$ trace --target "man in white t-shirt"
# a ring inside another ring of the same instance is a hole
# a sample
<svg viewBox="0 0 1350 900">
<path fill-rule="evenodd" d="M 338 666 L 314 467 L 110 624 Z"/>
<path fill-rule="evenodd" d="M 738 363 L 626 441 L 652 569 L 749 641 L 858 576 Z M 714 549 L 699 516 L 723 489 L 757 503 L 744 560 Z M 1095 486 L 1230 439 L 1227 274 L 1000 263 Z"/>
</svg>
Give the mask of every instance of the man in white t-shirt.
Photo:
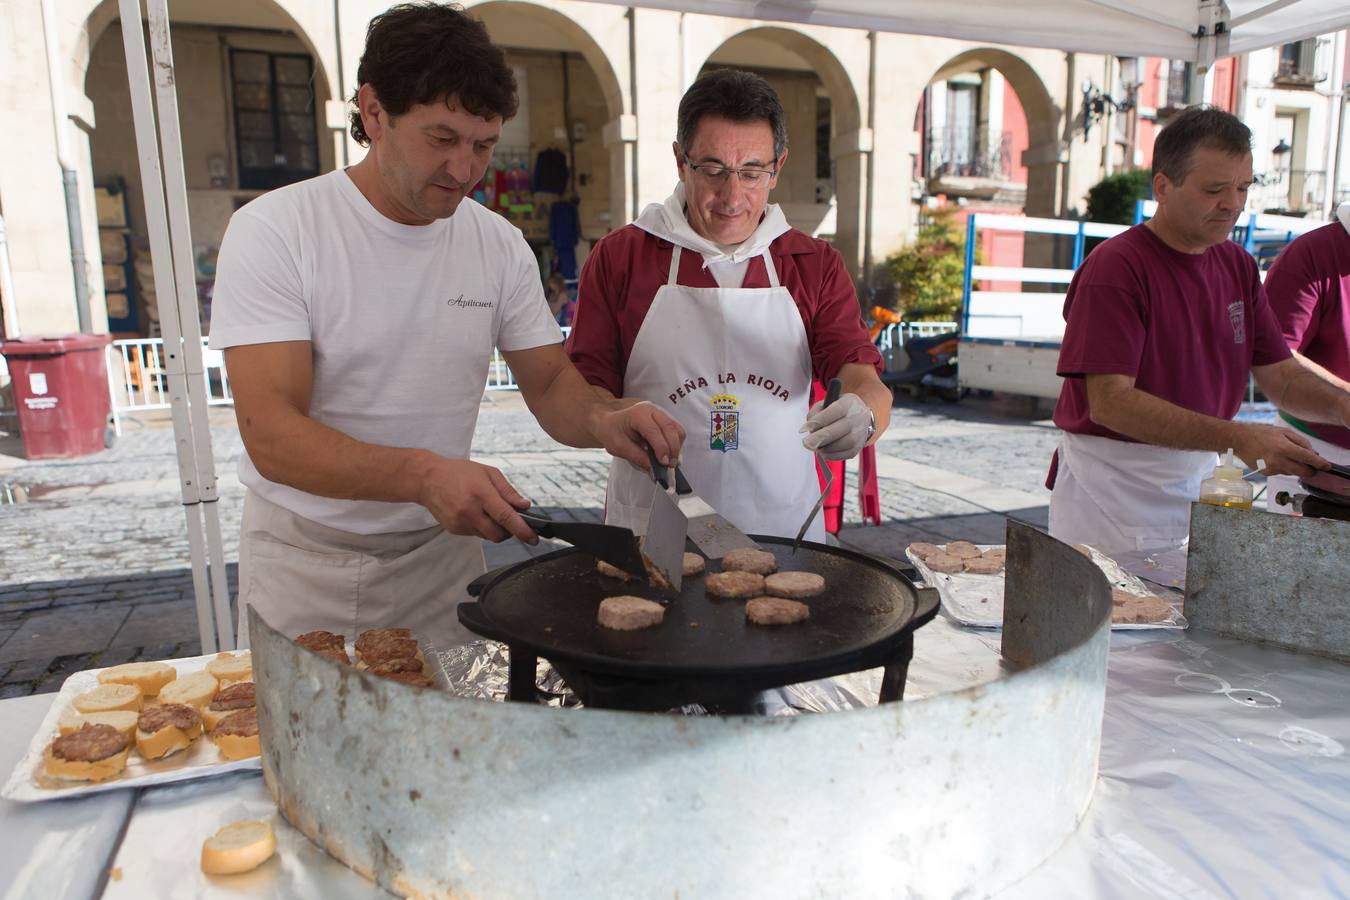
<svg viewBox="0 0 1350 900">
<path fill-rule="evenodd" d="M 560 332 L 545 303 L 534 257 L 517 228 L 465 196 L 485 172 L 504 121 L 516 113 L 516 86 L 511 70 L 480 22 L 447 5 L 407 5 L 372 19 L 359 69 L 351 133 L 370 151 L 359 164 L 265 194 L 234 214 L 220 249 L 210 343 L 224 352 L 245 450 L 239 477 L 247 489 L 241 537 L 239 582 L 240 642 L 247 643 L 245 607 L 254 606 L 272 626 L 291 636 L 319 628 L 353 637 L 366 628 L 404 626 L 441 646 L 467 640 L 454 612 L 468 582 L 485 570 L 480 540 L 538 539 L 517 512 L 529 506 L 498 470 L 467 459 L 493 347 L 501 350 L 532 412 L 551 437 L 571 446 L 601 446 L 636 465 L 645 465 L 647 444 L 663 462 L 678 456 L 684 435 L 678 423 L 649 404 L 615 401 L 591 389 L 562 352 Z"/>
</svg>

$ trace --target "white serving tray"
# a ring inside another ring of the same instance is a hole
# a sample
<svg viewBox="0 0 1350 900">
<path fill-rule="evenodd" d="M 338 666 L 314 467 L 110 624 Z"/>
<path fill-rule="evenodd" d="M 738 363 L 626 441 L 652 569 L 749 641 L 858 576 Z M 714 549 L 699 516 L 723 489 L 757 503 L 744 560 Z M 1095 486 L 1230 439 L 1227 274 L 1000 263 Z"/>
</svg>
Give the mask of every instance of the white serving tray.
<svg viewBox="0 0 1350 900">
<path fill-rule="evenodd" d="M 917 569 L 925 583 L 937 589 L 942 607 L 955 621 L 967 626 L 985 628 L 1001 628 L 1003 623 L 1003 604 L 1004 572 L 992 575 L 936 573 L 907 548 L 906 556 Z M 1112 623 L 1112 630 L 1157 629 L 1161 628 L 1184 629 L 1188 624 L 1177 606 L 1178 597 L 1170 592 L 1153 591 L 1140 579 L 1124 571 L 1111 559 L 1090 548 L 1092 560 L 1106 575 L 1113 587 L 1139 596 L 1156 595 L 1173 606 L 1172 617 L 1156 623 Z M 979 545 L 981 550 L 1000 548 L 1004 545 Z"/>
<path fill-rule="evenodd" d="M 189 748 L 161 760 L 148 761 L 141 758 L 133 745 L 124 774 L 104 782 L 60 781 L 48 778 L 43 772 L 43 759 L 47 748 L 59 735 L 58 723 L 61 715 L 71 708 L 74 697 L 98 687 L 97 675 L 104 669 L 91 669 L 74 673 L 66 679 L 33 738 L 27 751 L 14 768 L 0 795 L 10 800 L 32 802 L 211 777 L 234 771 L 261 768 L 260 759 L 256 757 L 235 761 L 225 759 L 206 735 L 195 740 Z M 163 661 L 177 669 L 179 677 L 203 670 L 215 654 Z"/>
</svg>

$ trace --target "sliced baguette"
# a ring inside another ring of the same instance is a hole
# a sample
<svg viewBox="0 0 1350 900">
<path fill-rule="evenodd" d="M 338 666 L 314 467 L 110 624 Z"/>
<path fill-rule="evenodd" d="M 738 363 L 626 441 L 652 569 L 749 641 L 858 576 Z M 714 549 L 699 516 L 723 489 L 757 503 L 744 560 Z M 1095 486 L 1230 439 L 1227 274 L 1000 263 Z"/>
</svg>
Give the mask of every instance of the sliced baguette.
<svg viewBox="0 0 1350 900">
<path fill-rule="evenodd" d="M 221 688 L 237 682 L 252 680 L 252 667 L 251 654 L 248 650 L 237 654 L 225 652 L 220 653 L 206 665 L 206 671 L 216 678 Z"/>
<path fill-rule="evenodd" d="M 200 862 L 202 872 L 211 875 L 235 874 L 253 870 L 272 856 L 276 849 L 275 835 L 270 823 L 262 820 L 246 820 L 226 825 L 203 843 Z"/>
<path fill-rule="evenodd" d="M 102 684 L 122 684 L 131 685 L 138 688 L 143 696 L 156 696 L 163 687 L 177 678 L 177 672 L 172 666 L 161 662 L 135 662 L 110 667 L 98 673 L 98 681 Z"/>
<path fill-rule="evenodd" d="M 157 699 L 162 703 L 178 703 L 192 706 L 201 712 L 214 696 L 218 689 L 218 683 L 215 677 L 204 670 L 179 678 L 162 689 Z"/>
<path fill-rule="evenodd" d="M 140 711 L 142 704 L 142 693 L 138 687 L 124 684 L 102 684 L 97 688 L 75 697 L 72 705 L 81 713 L 107 712 L 121 710 Z"/>
</svg>

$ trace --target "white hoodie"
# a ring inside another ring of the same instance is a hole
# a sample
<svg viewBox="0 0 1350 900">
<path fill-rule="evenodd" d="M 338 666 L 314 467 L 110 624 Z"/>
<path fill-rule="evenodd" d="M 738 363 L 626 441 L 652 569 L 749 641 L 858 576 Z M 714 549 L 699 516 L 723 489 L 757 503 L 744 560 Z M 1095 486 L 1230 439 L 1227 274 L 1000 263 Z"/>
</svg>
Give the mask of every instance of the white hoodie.
<svg viewBox="0 0 1350 900">
<path fill-rule="evenodd" d="M 1350 200 L 1340 204 L 1336 212 L 1337 217 L 1342 225 L 1349 234 L 1350 232 Z"/>
<path fill-rule="evenodd" d="M 681 181 L 663 204 L 649 204 L 633 224 L 655 236 L 702 255 L 705 268 L 709 268 L 721 288 L 740 288 L 751 259 L 763 253 L 773 241 L 791 229 L 778 204 L 767 204 L 759 226 L 748 238 L 728 253 L 714 242 L 697 234 L 689 224 L 685 212 L 686 198 L 684 185 Z"/>
</svg>

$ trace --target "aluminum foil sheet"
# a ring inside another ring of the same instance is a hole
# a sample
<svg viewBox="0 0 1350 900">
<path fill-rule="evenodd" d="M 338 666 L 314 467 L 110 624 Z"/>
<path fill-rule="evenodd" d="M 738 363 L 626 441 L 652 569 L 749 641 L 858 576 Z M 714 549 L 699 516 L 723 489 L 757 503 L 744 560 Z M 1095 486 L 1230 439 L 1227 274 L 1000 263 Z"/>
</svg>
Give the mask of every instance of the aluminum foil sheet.
<svg viewBox="0 0 1350 900">
<path fill-rule="evenodd" d="M 979 628 L 1001 628 L 1003 624 L 1004 602 L 1004 575 L 953 574 L 936 572 L 929 568 L 922 559 L 907 549 L 906 556 L 919 572 L 924 582 L 938 590 L 943 610 L 958 623 Z M 1138 596 L 1158 596 L 1172 605 L 1172 614 L 1164 620 L 1152 623 L 1113 623 L 1112 630 L 1126 630 L 1172 628 L 1185 628 L 1189 625 L 1181 611 L 1182 595 L 1159 584 L 1149 583 L 1125 570 L 1118 562 L 1089 547 L 1093 561 L 1104 573 L 1113 588 Z M 978 545 L 983 550 L 998 548 L 1003 545 Z"/>
<path fill-rule="evenodd" d="M 460 698 L 506 702 L 509 677 L 509 652 L 505 644 L 489 640 L 480 640 L 448 650 L 429 648 L 424 653 L 440 686 Z M 826 679 L 787 686 L 761 693 L 753 707 L 754 713 L 762 715 L 787 716 L 811 712 L 831 712 L 877 705 L 884 669 L 877 668 Z M 537 665 L 536 684 L 542 704 L 557 708 L 582 708 L 582 704 L 547 660 L 540 658 Z M 674 715 L 709 715 L 702 705 L 693 704 L 669 710 Z"/>
</svg>

